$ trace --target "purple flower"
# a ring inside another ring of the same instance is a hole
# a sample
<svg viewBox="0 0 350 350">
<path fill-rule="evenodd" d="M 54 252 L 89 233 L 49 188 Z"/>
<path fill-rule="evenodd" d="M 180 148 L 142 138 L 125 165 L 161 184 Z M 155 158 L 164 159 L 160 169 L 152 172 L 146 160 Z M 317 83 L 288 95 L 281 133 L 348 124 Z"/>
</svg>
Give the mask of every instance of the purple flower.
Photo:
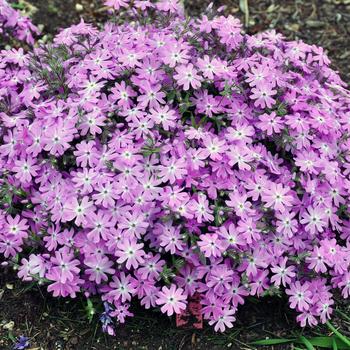
<svg viewBox="0 0 350 350">
<path fill-rule="evenodd" d="M 30 345 L 29 340 L 29 338 L 24 336 L 20 336 L 18 339 L 18 342 L 14 345 L 13 349 L 16 350 L 23 350 L 27 349 Z"/>
</svg>

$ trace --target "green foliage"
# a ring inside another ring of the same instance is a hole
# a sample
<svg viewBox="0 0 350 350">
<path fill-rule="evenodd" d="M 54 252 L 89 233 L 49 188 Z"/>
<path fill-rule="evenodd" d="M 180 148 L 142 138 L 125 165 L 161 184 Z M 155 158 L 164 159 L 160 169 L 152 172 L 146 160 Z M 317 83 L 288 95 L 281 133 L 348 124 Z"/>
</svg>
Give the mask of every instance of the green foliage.
<svg viewBox="0 0 350 350">
<path fill-rule="evenodd" d="M 87 301 L 87 303 L 85 307 L 86 315 L 89 322 L 90 323 L 91 323 L 96 312 L 95 308 L 91 299 L 88 298 Z"/>
<path fill-rule="evenodd" d="M 65 77 L 65 71 L 64 64 L 71 56 L 69 49 L 64 45 L 55 46 L 47 45 L 41 48 L 43 52 L 41 53 L 40 57 L 34 54 L 34 55 L 31 61 L 31 68 L 36 75 L 38 79 L 45 81 L 49 88 L 47 92 L 49 94 L 55 94 L 59 97 L 66 98 L 68 92 L 68 88 L 66 84 Z"/>
</svg>

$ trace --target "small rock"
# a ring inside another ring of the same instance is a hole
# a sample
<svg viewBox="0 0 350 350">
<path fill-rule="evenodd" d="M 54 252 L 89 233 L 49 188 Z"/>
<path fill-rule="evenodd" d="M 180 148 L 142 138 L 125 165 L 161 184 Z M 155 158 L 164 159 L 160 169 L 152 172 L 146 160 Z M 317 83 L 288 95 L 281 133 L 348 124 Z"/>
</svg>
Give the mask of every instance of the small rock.
<svg viewBox="0 0 350 350">
<path fill-rule="evenodd" d="M 299 24 L 295 23 L 291 23 L 293 24 L 285 24 L 285 29 L 295 32 L 298 32 L 300 28 Z"/>
<path fill-rule="evenodd" d="M 324 22 L 319 21 L 315 20 L 307 20 L 306 22 L 306 26 L 312 28 L 319 28 L 324 26 Z"/>
<path fill-rule="evenodd" d="M 6 288 L 10 290 L 13 290 L 14 289 L 14 285 L 12 284 L 8 284 L 10 283 L 6 284 Z"/>
<path fill-rule="evenodd" d="M 269 13 L 275 12 L 275 11 L 279 9 L 280 6 L 278 5 L 272 4 L 267 8 L 266 12 Z"/>
<path fill-rule="evenodd" d="M 83 5 L 79 3 L 78 2 L 75 6 L 76 11 L 78 12 L 82 12 L 84 9 Z"/>
<path fill-rule="evenodd" d="M 78 338 L 77 337 L 73 337 L 70 341 L 70 343 L 74 345 L 78 344 Z"/>
<path fill-rule="evenodd" d="M 3 329 L 11 331 L 12 330 L 13 330 L 15 324 L 14 321 L 11 321 L 7 323 L 2 326 Z"/>
<path fill-rule="evenodd" d="M 43 24 L 38 24 L 37 27 L 38 27 L 40 32 L 42 33 L 44 29 L 45 25 Z"/>
</svg>

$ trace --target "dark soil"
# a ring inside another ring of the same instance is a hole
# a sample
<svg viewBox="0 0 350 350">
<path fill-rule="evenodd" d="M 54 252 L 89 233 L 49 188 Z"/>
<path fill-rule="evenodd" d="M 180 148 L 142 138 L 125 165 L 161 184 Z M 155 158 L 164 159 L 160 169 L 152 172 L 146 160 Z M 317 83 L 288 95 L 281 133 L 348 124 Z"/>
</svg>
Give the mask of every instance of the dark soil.
<svg viewBox="0 0 350 350">
<path fill-rule="evenodd" d="M 250 302 L 240 309 L 237 322 L 233 330 L 223 335 L 214 334 L 211 328 L 207 327 L 202 330 L 188 330 L 176 329 L 173 318 L 168 318 L 156 312 L 148 312 L 137 310 L 137 316 L 129 319 L 126 325 L 118 327 L 116 337 L 107 337 L 101 333 L 97 315 L 90 325 L 87 320 L 83 300 L 78 299 L 73 301 L 52 298 L 42 289 L 18 282 L 14 274 L 0 268 L 0 350 L 11 349 L 14 338 L 22 334 L 31 338 L 30 350 L 87 350 L 138 349 L 160 350 L 175 349 L 181 350 L 190 349 L 255 349 L 247 344 L 253 340 L 268 337 L 293 336 L 293 329 L 297 329 L 289 310 L 285 310 L 285 301 L 276 298 L 265 299 L 262 303 Z M 349 67 L 350 53 L 350 0 L 249 0 L 249 18 L 245 17 L 239 6 L 239 0 L 215 0 L 215 6 L 227 5 L 226 13 L 230 13 L 240 18 L 246 25 L 246 29 L 250 34 L 269 29 L 275 29 L 291 40 L 301 39 L 308 43 L 323 46 L 327 50 L 335 68 L 339 71 L 346 82 L 350 83 L 350 71 Z M 83 17 L 87 21 L 98 23 L 106 19 L 107 12 L 101 11 L 102 1 L 96 0 L 27 0 L 23 2 L 37 7 L 33 16 L 35 24 L 43 24 L 43 33 L 50 36 L 60 29 L 77 22 Z M 186 8 L 190 14 L 199 15 L 206 7 L 210 0 L 185 0 Z M 293 349 L 285 344 L 281 347 L 269 347 L 269 349 Z"/>
</svg>

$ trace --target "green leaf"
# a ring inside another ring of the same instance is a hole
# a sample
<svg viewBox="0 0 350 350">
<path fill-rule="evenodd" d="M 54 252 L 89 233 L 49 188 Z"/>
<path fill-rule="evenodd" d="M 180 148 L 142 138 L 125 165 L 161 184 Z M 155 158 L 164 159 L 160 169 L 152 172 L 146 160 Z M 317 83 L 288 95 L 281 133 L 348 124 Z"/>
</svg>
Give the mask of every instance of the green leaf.
<svg viewBox="0 0 350 350">
<path fill-rule="evenodd" d="M 336 345 L 337 346 L 337 350 L 345 350 L 350 348 L 340 340 L 338 339 L 334 336 L 325 337 L 319 336 L 321 337 L 316 337 L 308 338 L 308 341 L 315 347 L 330 349 L 334 348 L 334 341 Z M 301 341 L 299 338 L 297 341 L 299 344 Z"/>
<path fill-rule="evenodd" d="M 174 100 L 176 96 L 176 91 L 174 90 L 170 90 L 172 91 L 168 92 L 167 97 L 167 101 L 169 102 L 174 101 Z"/>
<path fill-rule="evenodd" d="M 315 350 L 315 349 L 311 342 L 306 338 L 304 336 L 300 336 L 300 341 L 306 346 L 307 350 Z"/>
<path fill-rule="evenodd" d="M 268 339 L 258 340 L 251 343 L 251 344 L 256 345 L 275 345 L 287 343 L 290 343 L 295 341 L 295 339 L 278 338 L 274 338 L 272 339 Z"/>
<path fill-rule="evenodd" d="M 92 302 L 91 299 L 88 298 L 87 301 L 86 309 L 87 315 L 87 317 L 89 321 L 89 323 L 91 323 L 94 316 L 95 312 L 96 311 Z"/>
<path fill-rule="evenodd" d="M 184 259 L 180 258 L 179 259 L 175 259 L 173 263 L 174 268 L 177 272 L 178 271 L 185 265 L 185 263 Z"/>
<path fill-rule="evenodd" d="M 17 343 L 17 341 L 12 332 L 13 331 L 9 331 L 8 333 L 8 337 L 11 341 L 15 343 L 16 341 Z"/>
<path fill-rule="evenodd" d="M 343 335 L 328 321 L 326 323 L 327 326 L 339 339 L 340 340 L 346 345 L 347 345 L 350 350 L 350 339 Z"/>
<path fill-rule="evenodd" d="M 332 344 L 333 350 L 338 350 L 338 347 L 336 342 L 334 338 L 332 338 Z"/>
<path fill-rule="evenodd" d="M 20 10 L 24 10 L 24 5 L 21 3 L 12 3 L 11 6 L 12 8 Z"/>
</svg>

